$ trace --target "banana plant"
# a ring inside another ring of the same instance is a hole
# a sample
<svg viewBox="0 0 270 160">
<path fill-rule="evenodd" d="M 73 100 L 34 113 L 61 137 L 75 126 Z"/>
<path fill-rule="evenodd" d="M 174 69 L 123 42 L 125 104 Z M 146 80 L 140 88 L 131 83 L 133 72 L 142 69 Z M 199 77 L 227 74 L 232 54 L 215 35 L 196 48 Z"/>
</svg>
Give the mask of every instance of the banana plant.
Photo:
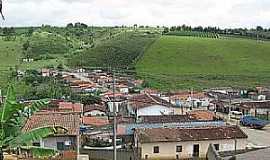
<svg viewBox="0 0 270 160">
<path fill-rule="evenodd" d="M 19 148 L 31 150 L 36 156 L 40 156 L 53 155 L 56 151 L 51 149 L 35 147 L 31 146 L 32 142 L 36 141 L 42 138 L 57 134 L 58 133 L 62 133 L 66 131 L 65 129 L 59 126 L 50 126 L 38 128 L 32 130 L 28 132 L 22 132 L 22 128 L 29 117 L 35 112 L 41 109 L 48 104 L 48 101 L 46 100 L 35 101 L 31 103 L 32 104 L 27 106 L 17 102 L 16 96 L 13 85 L 9 85 L 6 98 L 2 106 L 0 106 L 0 160 L 3 160 L 3 151 L 7 149 L 11 150 Z"/>
</svg>

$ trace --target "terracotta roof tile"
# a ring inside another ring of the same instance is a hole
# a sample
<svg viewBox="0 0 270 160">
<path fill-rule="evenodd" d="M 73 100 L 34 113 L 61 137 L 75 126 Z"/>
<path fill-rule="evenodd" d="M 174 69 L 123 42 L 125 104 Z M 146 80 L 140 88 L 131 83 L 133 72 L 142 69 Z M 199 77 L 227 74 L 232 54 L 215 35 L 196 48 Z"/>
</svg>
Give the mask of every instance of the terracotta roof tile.
<svg viewBox="0 0 270 160">
<path fill-rule="evenodd" d="M 101 117 L 83 117 L 82 120 L 83 124 L 86 125 L 101 126 L 105 126 L 109 124 L 109 122 L 107 118 Z"/>
<path fill-rule="evenodd" d="M 27 121 L 23 129 L 24 132 L 26 132 L 36 128 L 48 126 L 59 126 L 63 127 L 68 130 L 67 135 L 78 135 L 79 133 L 80 121 L 80 117 L 78 114 L 69 112 L 70 113 L 56 112 L 51 112 L 47 111 L 49 112 L 39 112 L 30 117 Z"/>
<path fill-rule="evenodd" d="M 59 102 L 59 110 L 67 111 L 78 112 L 82 112 L 82 107 L 83 109 L 82 104 L 79 103 L 65 102 Z"/>
<path fill-rule="evenodd" d="M 234 139 L 235 137 L 239 139 L 242 138 L 247 138 L 248 136 L 237 126 L 226 126 L 222 127 L 215 127 L 193 128 L 167 128 L 145 129 L 136 129 L 135 133 L 136 133 L 139 138 L 139 141 L 142 143 L 163 142 L 170 142 L 191 141 L 196 141 L 213 140 L 230 139 Z"/>
<path fill-rule="evenodd" d="M 130 105 L 135 108 L 143 108 L 149 106 L 156 105 L 169 106 L 167 107 L 171 106 L 171 104 L 165 100 L 162 99 L 157 96 L 152 95 L 148 94 L 140 94 L 135 96 L 134 96 L 129 99 Z"/>
</svg>

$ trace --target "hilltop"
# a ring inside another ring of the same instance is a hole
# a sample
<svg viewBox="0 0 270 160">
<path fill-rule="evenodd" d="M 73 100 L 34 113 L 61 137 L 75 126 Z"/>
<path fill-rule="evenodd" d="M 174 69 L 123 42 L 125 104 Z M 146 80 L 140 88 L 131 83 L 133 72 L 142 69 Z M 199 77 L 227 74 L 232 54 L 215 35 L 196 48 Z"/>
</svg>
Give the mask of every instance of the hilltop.
<svg viewBox="0 0 270 160">
<path fill-rule="evenodd" d="M 201 89 L 211 87 L 225 86 L 242 87 L 252 87 L 258 85 L 269 85 L 270 70 L 270 41 L 258 42 L 255 40 L 236 38 L 228 38 L 222 37 L 218 39 L 214 38 L 191 37 L 181 36 L 163 36 L 153 44 L 146 52 L 141 60 L 136 66 L 136 70 L 139 76 L 147 80 L 149 86 L 161 89 L 165 89 L 169 88 L 174 89 L 187 89 L 192 87 L 197 89 Z"/>
</svg>

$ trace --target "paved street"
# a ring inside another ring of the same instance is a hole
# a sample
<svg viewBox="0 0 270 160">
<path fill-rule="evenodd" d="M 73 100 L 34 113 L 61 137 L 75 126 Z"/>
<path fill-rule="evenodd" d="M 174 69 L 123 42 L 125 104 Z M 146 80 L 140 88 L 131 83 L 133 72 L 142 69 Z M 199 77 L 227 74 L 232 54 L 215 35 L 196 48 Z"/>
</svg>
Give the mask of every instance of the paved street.
<svg viewBox="0 0 270 160">
<path fill-rule="evenodd" d="M 266 126 L 263 130 L 252 129 L 245 127 L 241 127 L 245 133 L 249 136 L 248 141 L 250 146 L 259 147 L 263 146 L 268 147 L 270 147 L 270 126 Z"/>
</svg>

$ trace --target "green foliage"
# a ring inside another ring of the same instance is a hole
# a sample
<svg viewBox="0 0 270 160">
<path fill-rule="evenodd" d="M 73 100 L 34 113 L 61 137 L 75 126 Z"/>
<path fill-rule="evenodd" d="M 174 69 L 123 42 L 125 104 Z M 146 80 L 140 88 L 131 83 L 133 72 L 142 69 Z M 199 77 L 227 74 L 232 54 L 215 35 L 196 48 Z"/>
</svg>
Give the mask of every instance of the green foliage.
<svg viewBox="0 0 270 160">
<path fill-rule="evenodd" d="M 158 37 L 155 35 L 143 33 L 130 32 L 126 32 L 112 38 L 106 41 L 95 48 L 86 50 L 76 55 L 68 61 L 69 65 L 74 67 L 78 66 L 93 67 L 97 66 L 102 67 L 107 67 L 126 68 L 133 67 L 137 60 L 144 52 L 154 41 Z"/>
<path fill-rule="evenodd" d="M 147 50 L 142 60 L 138 63 L 136 67 L 139 77 L 147 80 L 151 87 L 162 89 L 188 89 L 192 87 L 197 89 L 201 89 L 211 87 L 222 87 L 226 86 L 241 87 L 251 87 L 259 85 L 270 85 L 269 77 L 270 59 L 269 53 L 270 47 L 270 42 L 258 42 L 253 40 L 234 38 L 226 38 L 216 39 L 192 37 L 170 36 L 163 36 Z"/>
<path fill-rule="evenodd" d="M 40 32 L 35 32 L 31 38 L 29 40 L 29 47 L 27 47 L 27 51 L 25 53 L 27 58 L 28 57 L 40 59 L 38 58 L 41 56 L 53 54 L 64 54 L 68 52 L 69 50 L 68 44 L 65 38 L 57 34 L 55 34 L 44 32 L 38 33 Z"/>
<path fill-rule="evenodd" d="M 64 130 L 63 128 L 55 126 L 49 126 L 47 127 L 37 128 L 25 133 L 21 134 L 14 138 L 9 142 L 9 147 L 14 148 L 22 146 L 31 146 L 31 143 L 41 139 L 42 138 L 54 135 L 57 133 L 57 129 L 59 132 L 59 129 Z"/>
<path fill-rule="evenodd" d="M 2 150 L 6 148 L 11 149 L 15 149 L 19 147 L 27 146 L 34 141 L 35 141 L 48 136 L 53 135 L 57 133 L 63 133 L 67 131 L 63 128 L 58 126 L 50 126 L 34 129 L 30 131 L 25 133 L 21 132 L 21 128 L 22 128 L 24 124 L 22 123 L 23 119 L 27 118 L 25 112 L 29 113 L 28 110 L 30 110 L 33 112 L 38 110 L 42 108 L 48 102 L 44 101 L 36 101 L 31 104 L 33 105 L 28 106 L 24 106 L 24 105 L 17 102 L 16 97 L 16 95 L 13 86 L 9 86 L 5 102 L 1 108 L 0 113 L 0 149 L 2 152 Z M 1 152 L 0 154 L 1 158 L 4 154 Z M 42 153 L 47 153 L 46 151 Z"/>
<path fill-rule="evenodd" d="M 33 146 L 23 146 L 25 147 L 21 147 L 23 148 L 21 149 L 28 150 L 33 154 L 34 158 L 42 159 L 45 158 L 55 156 L 57 153 L 57 151 L 53 149 L 49 148 L 44 148 Z"/>
<path fill-rule="evenodd" d="M 215 33 L 208 32 L 204 32 L 190 31 L 172 31 L 174 32 L 170 32 L 165 35 L 183 36 L 189 36 L 196 37 L 211 38 L 219 38 L 219 35 Z"/>
</svg>

